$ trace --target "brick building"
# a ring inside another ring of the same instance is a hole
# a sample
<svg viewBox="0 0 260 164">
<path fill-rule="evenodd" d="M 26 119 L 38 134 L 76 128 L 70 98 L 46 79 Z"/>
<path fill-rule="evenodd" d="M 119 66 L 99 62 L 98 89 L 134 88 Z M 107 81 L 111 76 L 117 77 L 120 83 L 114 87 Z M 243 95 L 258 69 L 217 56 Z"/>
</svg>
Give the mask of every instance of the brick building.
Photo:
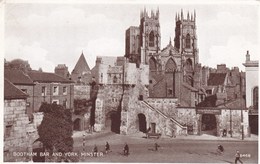
<svg viewBox="0 0 260 164">
<path fill-rule="evenodd" d="M 29 71 L 26 75 L 22 70 L 9 69 L 5 69 L 4 74 L 5 78 L 7 79 L 24 92 L 28 94 L 26 106 L 27 110 L 27 114 L 31 117 L 33 113 L 38 112 L 39 109 L 43 101 L 44 102 L 52 103 L 55 102 L 61 104 L 68 108 L 73 109 L 74 91 L 74 87 L 73 82 L 53 73 L 49 73 L 36 71 Z"/>
</svg>

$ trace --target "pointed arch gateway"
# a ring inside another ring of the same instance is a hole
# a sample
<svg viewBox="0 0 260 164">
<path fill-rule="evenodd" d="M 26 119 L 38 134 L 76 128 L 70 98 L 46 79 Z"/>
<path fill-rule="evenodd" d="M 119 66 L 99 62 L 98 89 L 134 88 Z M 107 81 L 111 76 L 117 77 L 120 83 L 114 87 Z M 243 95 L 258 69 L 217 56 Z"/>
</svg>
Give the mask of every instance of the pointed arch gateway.
<svg viewBox="0 0 260 164">
<path fill-rule="evenodd" d="M 166 97 L 175 97 L 175 71 L 177 70 L 177 66 L 174 60 L 172 59 L 174 58 L 170 58 L 166 63 L 165 68 L 165 75 L 166 85 L 165 83 L 166 87 Z"/>
</svg>

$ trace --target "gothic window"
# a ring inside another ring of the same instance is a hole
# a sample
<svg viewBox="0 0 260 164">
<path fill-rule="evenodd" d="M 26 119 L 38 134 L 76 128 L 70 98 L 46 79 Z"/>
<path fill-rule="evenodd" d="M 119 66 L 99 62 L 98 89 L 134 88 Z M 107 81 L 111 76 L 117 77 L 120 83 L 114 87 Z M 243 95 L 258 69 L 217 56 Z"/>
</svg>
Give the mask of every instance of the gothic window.
<svg viewBox="0 0 260 164">
<path fill-rule="evenodd" d="M 149 35 L 149 47 L 154 47 L 154 41 L 155 37 L 154 36 L 154 32 L 152 30 Z"/>
<path fill-rule="evenodd" d="M 190 58 L 186 60 L 185 67 L 185 71 L 190 72 L 192 72 L 193 68 L 192 70 L 192 60 Z"/>
<path fill-rule="evenodd" d="M 149 69 L 152 71 L 156 71 L 156 62 L 154 58 L 153 57 L 149 59 Z"/>
<path fill-rule="evenodd" d="M 165 66 L 165 72 L 174 72 L 176 69 L 176 64 L 172 58 L 170 58 L 167 62 Z"/>
<path fill-rule="evenodd" d="M 255 87 L 253 90 L 253 105 L 254 109 L 258 109 L 258 87 Z"/>
<path fill-rule="evenodd" d="M 117 79 L 116 74 L 113 78 L 113 83 L 117 83 Z"/>
<path fill-rule="evenodd" d="M 186 41 L 185 39 L 186 44 L 186 48 L 191 48 L 191 41 L 190 34 L 187 34 L 186 37 Z"/>
<path fill-rule="evenodd" d="M 103 73 L 101 73 L 101 84 L 103 81 Z"/>
</svg>

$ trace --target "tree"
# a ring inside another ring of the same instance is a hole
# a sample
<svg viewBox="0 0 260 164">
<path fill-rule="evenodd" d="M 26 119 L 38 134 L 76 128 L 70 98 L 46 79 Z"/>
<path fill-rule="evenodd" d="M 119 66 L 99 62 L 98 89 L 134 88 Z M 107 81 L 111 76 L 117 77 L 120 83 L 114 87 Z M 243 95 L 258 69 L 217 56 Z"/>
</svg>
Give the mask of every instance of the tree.
<svg viewBox="0 0 260 164">
<path fill-rule="evenodd" d="M 39 139 L 43 144 L 44 148 L 48 151 L 53 152 L 62 152 L 60 153 L 72 152 L 73 148 L 73 140 L 72 136 L 73 132 L 73 128 L 72 115 L 69 109 L 64 109 L 64 107 L 60 105 L 43 103 L 40 108 L 39 111 L 44 113 L 44 116 L 42 122 L 38 128 Z"/>
<path fill-rule="evenodd" d="M 12 69 L 18 69 L 24 71 L 22 72 L 27 72 L 32 70 L 29 63 L 27 63 L 29 62 L 21 59 L 16 59 L 12 60 L 12 61 L 8 63 L 8 67 Z"/>
</svg>

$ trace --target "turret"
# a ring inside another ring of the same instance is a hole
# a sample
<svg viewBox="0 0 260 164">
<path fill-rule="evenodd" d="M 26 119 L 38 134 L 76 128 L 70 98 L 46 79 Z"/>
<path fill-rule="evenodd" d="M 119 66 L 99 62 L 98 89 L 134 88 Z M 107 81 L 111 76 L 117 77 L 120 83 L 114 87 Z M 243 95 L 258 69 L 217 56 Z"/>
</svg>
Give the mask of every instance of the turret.
<svg viewBox="0 0 260 164">
<path fill-rule="evenodd" d="M 250 61 L 250 55 L 248 49 L 247 51 L 246 58 L 246 62 Z"/>
</svg>

